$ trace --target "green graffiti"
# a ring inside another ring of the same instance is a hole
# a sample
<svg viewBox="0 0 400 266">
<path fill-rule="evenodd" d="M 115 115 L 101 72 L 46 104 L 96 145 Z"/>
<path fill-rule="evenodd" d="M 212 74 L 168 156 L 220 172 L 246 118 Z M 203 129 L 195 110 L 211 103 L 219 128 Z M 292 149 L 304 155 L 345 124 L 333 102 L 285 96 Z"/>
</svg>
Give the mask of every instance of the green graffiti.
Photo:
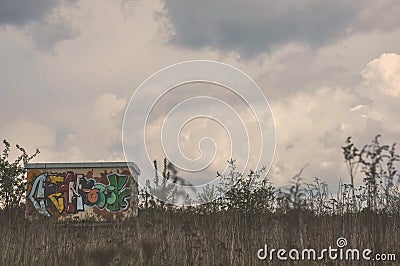
<svg viewBox="0 0 400 266">
<path fill-rule="evenodd" d="M 98 199 L 96 203 L 96 206 L 101 209 L 105 208 L 111 211 L 116 211 L 124 209 L 129 205 L 126 199 L 130 197 L 131 193 L 131 189 L 125 187 L 128 180 L 128 176 L 113 174 L 107 176 L 110 185 L 106 185 L 98 183 L 93 188 L 98 189 Z"/>
</svg>

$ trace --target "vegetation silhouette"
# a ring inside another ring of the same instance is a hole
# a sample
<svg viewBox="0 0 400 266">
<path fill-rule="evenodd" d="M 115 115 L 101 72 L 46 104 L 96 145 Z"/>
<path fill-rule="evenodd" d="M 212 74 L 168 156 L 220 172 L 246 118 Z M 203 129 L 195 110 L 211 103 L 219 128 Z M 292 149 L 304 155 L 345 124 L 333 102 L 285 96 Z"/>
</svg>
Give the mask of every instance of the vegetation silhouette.
<svg viewBox="0 0 400 266">
<path fill-rule="evenodd" d="M 140 191 L 139 216 L 128 220 L 102 224 L 90 222 L 67 223 L 45 218 L 31 221 L 24 219 L 22 194 L 14 195 L 12 205 L 5 205 L 0 213 L 0 238 L 0 265 L 214 265 L 266 265 L 257 259 L 257 250 L 267 244 L 276 248 L 313 248 L 318 249 L 336 245 L 336 238 L 345 237 L 350 248 L 368 248 L 376 252 L 400 254 L 400 233 L 400 201 L 398 163 L 400 158 L 396 151 L 396 145 L 382 145 L 379 134 L 368 144 L 358 149 L 350 137 L 346 139 L 342 148 L 345 163 L 348 169 L 348 182 L 341 181 L 338 193 L 331 192 L 326 182 L 316 176 L 309 184 L 302 176 L 303 167 L 286 187 L 277 188 L 267 179 L 260 178 L 266 171 L 265 167 L 247 174 L 236 171 L 236 160 L 229 160 L 229 170 L 226 175 L 218 174 L 222 181 L 218 186 L 206 186 L 197 196 L 199 200 L 207 203 L 197 206 L 187 205 L 181 207 L 165 203 L 161 199 L 173 199 L 175 191 L 169 183 L 178 182 L 176 169 L 164 159 L 162 174 L 158 175 L 158 163 L 154 161 L 155 174 L 152 182 L 147 182 L 146 188 Z M 21 163 L 33 158 L 22 151 L 21 159 L 16 161 L 20 168 L 16 168 L 7 162 L 9 145 L 5 145 L 1 163 L 1 180 L 9 180 L 10 175 L 4 177 L 8 169 L 20 169 L 14 173 L 20 175 L 13 182 L 22 182 L 23 171 Z M 21 189 L 1 194 L 4 203 L 10 193 L 21 193 Z M 335 265 L 347 265 L 349 261 L 335 261 Z M 366 261 L 351 261 L 356 265 L 367 265 Z M 309 260 L 296 265 L 312 265 Z M 223 194 L 225 186 L 232 187 L 227 193 Z M 324 260 L 317 263 L 329 264 L 333 261 Z M 356 181 L 359 176 L 362 182 L 359 186 Z"/>
</svg>

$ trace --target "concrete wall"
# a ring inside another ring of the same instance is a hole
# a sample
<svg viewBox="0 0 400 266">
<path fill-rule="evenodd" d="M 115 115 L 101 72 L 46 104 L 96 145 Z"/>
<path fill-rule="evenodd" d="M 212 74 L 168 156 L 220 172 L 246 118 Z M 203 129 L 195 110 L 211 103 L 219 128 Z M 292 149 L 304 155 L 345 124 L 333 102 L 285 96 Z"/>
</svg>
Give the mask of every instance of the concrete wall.
<svg viewBox="0 0 400 266">
<path fill-rule="evenodd" d="M 138 195 L 138 190 L 137 179 L 140 172 L 136 165 L 132 163 L 116 163 L 56 163 L 28 164 L 27 169 L 26 216 L 30 219 L 39 216 L 55 217 L 59 219 L 84 219 L 93 218 L 98 220 L 121 219 L 137 215 Z"/>
</svg>

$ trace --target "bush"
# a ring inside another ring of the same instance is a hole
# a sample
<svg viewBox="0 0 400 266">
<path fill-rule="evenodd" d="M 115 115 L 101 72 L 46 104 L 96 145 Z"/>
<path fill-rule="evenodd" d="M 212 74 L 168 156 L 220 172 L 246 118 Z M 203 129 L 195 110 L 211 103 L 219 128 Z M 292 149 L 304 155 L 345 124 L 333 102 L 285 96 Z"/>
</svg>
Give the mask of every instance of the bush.
<svg viewBox="0 0 400 266">
<path fill-rule="evenodd" d="M 24 174 L 26 173 L 25 167 L 27 163 L 39 154 L 39 150 L 36 150 L 33 155 L 28 155 L 24 148 L 17 144 L 16 147 L 20 154 L 13 162 L 10 162 L 10 143 L 3 139 L 4 148 L 3 152 L 0 157 L 0 207 L 6 210 L 10 210 L 16 208 L 20 206 L 24 198 L 26 189 L 26 182 Z"/>
</svg>

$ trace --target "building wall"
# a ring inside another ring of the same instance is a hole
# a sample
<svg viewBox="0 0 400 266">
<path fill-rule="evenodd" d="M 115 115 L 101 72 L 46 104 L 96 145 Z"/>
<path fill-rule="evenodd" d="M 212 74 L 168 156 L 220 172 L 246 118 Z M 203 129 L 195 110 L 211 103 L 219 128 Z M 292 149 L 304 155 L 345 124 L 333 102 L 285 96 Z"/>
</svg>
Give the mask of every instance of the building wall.
<svg viewBox="0 0 400 266">
<path fill-rule="evenodd" d="M 93 218 L 98 220 L 121 219 L 137 215 L 138 193 L 138 188 L 136 180 L 132 176 L 128 167 L 116 168 L 74 168 L 49 169 L 28 169 L 27 174 L 26 215 L 29 218 L 42 215 L 49 217 L 55 217 L 59 219 L 84 219 Z"/>
</svg>

